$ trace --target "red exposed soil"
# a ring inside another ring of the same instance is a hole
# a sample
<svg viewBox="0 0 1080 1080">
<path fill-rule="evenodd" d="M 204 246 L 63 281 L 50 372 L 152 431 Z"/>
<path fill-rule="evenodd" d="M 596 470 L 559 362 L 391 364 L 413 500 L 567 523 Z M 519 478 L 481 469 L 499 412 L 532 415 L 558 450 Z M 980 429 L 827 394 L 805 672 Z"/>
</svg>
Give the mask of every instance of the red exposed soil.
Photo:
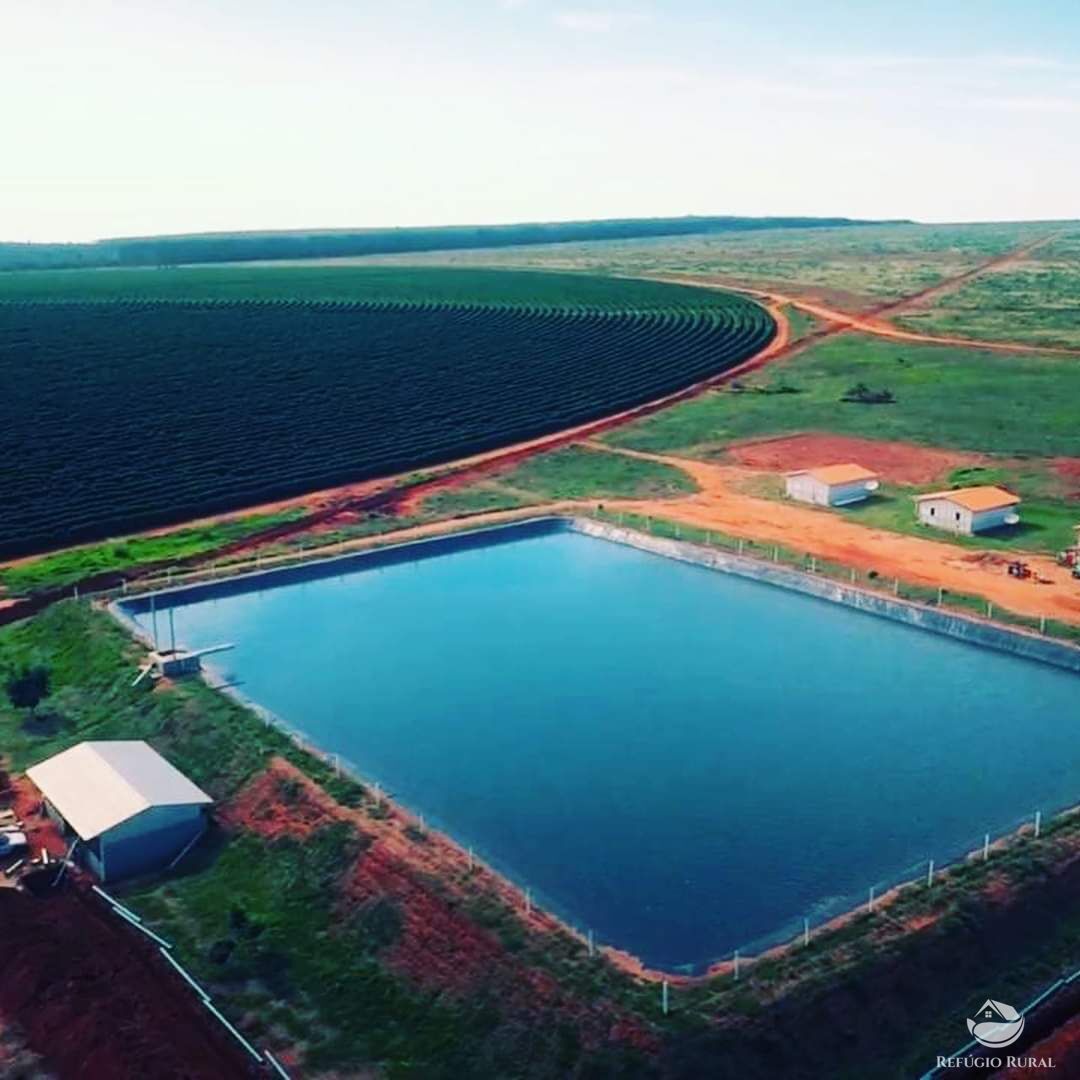
<svg viewBox="0 0 1080 1080">
<path fill-rule="evenodd" d="M 313 798 L 307 786 L 298 784 L 283 771 L 273 769 L 258 775 L 227 804 L 220 808 L 217 817 L 222 824 L 236 828 L 243 828 L 267 838 L 283 836 L 304 839 L 317 829 L 334 821 L 335 817 L 322 804 L 323 800 Z"/>
<path fill-rule="evenodd" d="M 1035 1044 L 1018 1055 L 1027 1058 L 1044 1059 L 1053 1059 L 1054 1069 L 1053 1075 L 1062 1079 L 1080 1076 L 1080 1014 L 1045 1039 Z M 995 1073 L 991 1080 L 1033 1080 L 1048 1076 L 1048 1068 L 1016 1066 Z"/>
<path fill-rule="evenodd" d="M 193 997 L 170 973 L 151 945 L 111 914 L 79 877 L 40 897 L 12 888 L 0 888 L 0 934 L 4 943 L 0 975 L 0 1031 L 12 1027 L 15 1049 L 42 1057 L 46 1066 L 66 1078 L 219 1078 L 248 1076 L 247 1062 L 222 1040 Z M 28 837 L 30 854 L 37 857 L 43 847 L 55 858 L 66 854 L 66 844 L 55 824 L 41 812 L 41 795 L 26 777 L 11 779 L 0 772 L 0 807 L 14 809 Z M 55 871 L 42 869 L 47 881 Z"/>
<path fill-rule="evenodd" d="M 128 925 L 111 914 L 97 898 L 72 885 L 40 899 L 14 890 L 0 890 L 0 923 L 3 927 L 4 962 L 0 967 L 0 1016 L 18 1022 L 26 1044 L 66 1080 L 166 1080 L 233 1080 L 250 1074 L 246 1060 L 205 1023 L 194 995 L 171 977 L 149 943 L 144 946 Z"/>
<path fill-rule="evenodd" d="M 494 896 L 513 907 L 530 935 L 554 934 L 561 929 L 555 918 L 535 909 L 526 916 L 521 897 L 511 885 L 479 864 L 468 873 L 466 853 L 441 834 L 429 831 L 418 836 L 414 819 L 388 802 L 384 818 L 342 806 L 287 761 L 277 758 L 239 793 L 224 810 L 222 819 L 234 827 L 248 828 L 264 836 L 307 835 L 314 828 L 339 820 L 351 823 L 361 838 L 362 852 L 344 877 L 339 904 L 343 915 L 387 901 L 399 912 L 402 922 L 396 941 L 381 955 L 384 963 L 412 983 L 430 990 L 461 996 L 496 987 L 503 1008 L 526 1019 L 556 1013 L 575 1025 L 586 1047 L 616 1041 L 655 1051 L 658 1045 L 655 1035 L 642 1022 L 608 1002 L 586 1002 L 561 987 L 550 974 L 527 963 L 508 951 L 496 932 L 479 924 L 468 912 L 468 903 Z"/>
<path fill-rule="evenodd" d="M 873 470 L 889 481 L 908 484 L 928 484 L 956 468 L 985 463 L 985 457 L 977 454 L 947 451 L 904 443 L 810 432 L 795 435 L 741 442 L 732 445 L 724 456 L 735 463 L 752 468 L 778 472 L 817 467 L 829 464 L 853 462 Z"/>
<path fill-rule="evenodd" d="M 1066 485 L 1066 498 L 1080 499 L 1080 458 L 1060 457 L 1051 459 L 1051 466 L 1056 474 L 1064 480 Z"/>
</svg>

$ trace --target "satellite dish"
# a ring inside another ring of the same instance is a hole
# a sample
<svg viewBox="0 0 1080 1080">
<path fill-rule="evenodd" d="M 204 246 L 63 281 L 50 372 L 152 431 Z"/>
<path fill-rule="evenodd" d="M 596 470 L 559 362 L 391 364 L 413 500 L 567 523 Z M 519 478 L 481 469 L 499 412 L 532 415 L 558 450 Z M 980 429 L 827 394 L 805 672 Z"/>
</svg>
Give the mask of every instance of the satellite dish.
<svg viewBox="0 0 1080 1080">
<path fill-rule="evenodd" d="M 1011 526 L 1019 524 L 1020 518 L 1018 514 L 1014 512 L 1011 512 L 1005 515 L 1004 523 Z"/>
<path fill-rule="evenodd" d="M 880 487 L 880 483 L 877 479 L 866 481 L 865 487 L 867 491 L 875 491 Z"/>
</svg>

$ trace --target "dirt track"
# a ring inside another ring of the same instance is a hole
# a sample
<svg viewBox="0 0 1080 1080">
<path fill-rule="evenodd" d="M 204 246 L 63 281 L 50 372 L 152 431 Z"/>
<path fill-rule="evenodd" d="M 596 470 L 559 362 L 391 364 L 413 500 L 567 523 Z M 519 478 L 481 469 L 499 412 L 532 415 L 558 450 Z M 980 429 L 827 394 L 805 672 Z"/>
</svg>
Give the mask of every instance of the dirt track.
<svg viewBox="0 0 1080 1080">
<path fill-rule="evenodd" d="M 843 518 L 842 513 L 758 498 L 740 493 L 737 489 L 747 470 L 670 456 L 620 450 L 626 454 L 679 467 L 692 476 L 701 489 L 697 494 L 673 500 L 631 500 L 608 503 L 612 508 L 661 518 L 748 539 L 771 541 L 796 550 L 911 583 L 979 595 L 1015 613 L 1080 623 L 1080 588 L 1067 571 L 1048 557 L 1024 554 L 1034 573 L 1051 581 L 1046 585 L 1008 577 L 1005 553 L 974 550 L 943 542 L 868 527 Z"/>
<path fill-rule="evenodd" d="M 872 314 L 879 316 L 899 312 L 951 293 L 961 288 L 972 280 L 988 272 L 999 271 L 1007 267 L 1023 261 L 1035 251 L 1059 237 L 1062 233 L 1058 231 L 1044 236 L 1028 244 L 985 262 L 965 272 L 894 302 L 887 303 L 874 309 Z"/>
<path fill-rule="evenodd" d="M 926 334 L 899 328 L 882 316 L 897 313 L 954 291 L 980 276 L 1019 262 L 1061 234 L 1052 232 L 1033 242 L 982 263 L 971 269 L 906 297 L 871 308 L 859 315 L 844 311 L 817 300 L 783 290 L 756 288 L 734 284 L 726 278 L 707 275 L 677 274 L 643 275 L 652 280 L 744 292 L 774 307 L 790 305 L 826 323 L 824 330 L 799 342 L 799 350 L 813 340 L 850 330 L 902 341 L 982 349 L 1002 352 L 1080 356 L 1080 349 L 983 340 L 955 336 Z"/>
</svg>

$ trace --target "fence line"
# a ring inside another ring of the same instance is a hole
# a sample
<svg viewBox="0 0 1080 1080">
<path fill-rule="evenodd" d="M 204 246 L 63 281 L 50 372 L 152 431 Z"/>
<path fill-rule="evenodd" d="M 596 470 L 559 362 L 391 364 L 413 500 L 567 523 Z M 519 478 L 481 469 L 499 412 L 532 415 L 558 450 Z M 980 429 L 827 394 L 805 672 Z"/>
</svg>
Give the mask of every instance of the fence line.
<svg viewBox="0 0 1080 1080">
<path fill-rule="evenodd" d="M 597 519 L 659 536 L 729 550 L 746 557 L 788 566 L 805 572 L 888 594 L 904 599 L 1025 630 L 1035 635 L 1076 644 L 1080 641 L 1080 627 L 1041 616 L 1024 616 L 975 595 L 956 592 L 942 587 L 916 585 L 896 577 L 879 575 L 875 570 L 864 571 L 839 561 L 824 558 L 772 543 L 731 536 L 720 531 L 675 523 L 662 518 L 638 514 L 610 511 L 597 507 L 591 515 Z"/>
<path fill-rule="evenodd" d="M 253 1059 L 261 1065 L 269 1064 L 280 1076 L 288 1080 L 288 1074 L 270 1052 L 260 1053 L 251 1043 L 220 1011 L 212 1002 L 211 996 L 170 952 L 172 946 L 144 925 L 140 916 L 117 901 L 113 897 L 97 886 L 91 886 L 93 892 L 97 893 L 103 900 L 120 918 L 158 943 L 158 951 L 170 965 L 200 998 L 201 1002 Z"/>
<path fill-rule="evenodd" d="M 979 833 L 979 840 L 960 855 L 910 865 L 887 879 L 867 886 L 865 903 L 846 897 L 841 905 L 831 904 L 816 914 L 792 916 L 794 921 L 733 951 L 733 968 L 737 979 L 740 964 L 754 964 L 779 947 L 811 944 L 813 934 L 841 917 L 858 913 L 863 907 L 868 914 L 887 908 L 889 894 L 916 887 L 933 888 L 935 876 L 968 862 L 980 851 L 983 862 L 991 856 L 992 849 L 1006 847 L 1026 837 L 1030 825 L 1036 839 L 1047 830 L 1046 818 L 1038 811 L 1033 818 L 1026 817 L 992 839 L 990 832 Z M 906 599 L 957 610 L 970 618 L 979 614 L 960 602 L 975 602 L 985 610 L 985 600 L 909 584 L 776 545 L 728 536 L 718 531 L 678 525 L 642 515 L 607 512 L 597 506 L 594 517 L 663 536 L 662 528 L 671 528 L 671 537 L 732 550 L 742 555 L 790 565 L 819 576 L 841 579 Z M 265 724 L 281 731 L 298 749 L 324 764 L 334 775 L 343 775 L 368 789 L 377 804 L 384 800 L 378 781 L 368 778 L 351 762 L 320 748 L 304 733 L 235 688 L 227 685 L 216 687 L 261 718 Z M 1057 624 L 1046 620 L 1016 616 L 998 607 L 991 609 L 1002 622 L 1005 615 L 1041 637 L 1074 639 L 1080 631 L 1067 625 L 1065 635 L 1048 632 Z M 140 592 L 219 576 L 215 566 L 161 579 L 144 579 L 138 582 Z M 345 550 L 350 541 L 341 540 L 310 552 L 299 552 L 273 558 L 275 568 L 327 557 L 327 547 Z M 535 890 L 520 883 L 521 876 L 494 867 L 494 874 L 522 896 L 525 914 L 535 910 Z M 593 929 L 581 932 L 560 915 L 560 921 L 586 948 L 592 957 L 600 947 Z M 424 817 L 395 802 L 397 813 L 413 826 L 425 831 Z M 232 572 L 247 568 L 269 569 L 265 557 L 229 564 Z M 1050 829 L 1076 812 L 1076 806 L 1058 812 L 1051 820 Z M 470 870 L 481 864 L 470 847 L 462 860 Z M 211 665 L 205 664 L 203 674 L 209 684 L 211 674 L 219 675 Z M 126 588 L 108 591 L 113 595 L 132 595 Z M 384 543 L 375 542 L 371 547 L 401 543 L 388 537 Z M 469 530 L 469 522 L 463 522 L 461 528 L 449 531 Z M 544 905 L 548 910 L 557 913 L 556 905 Z M 447 836 L 456 848 L 461 846 Z"/>
<path fill-rule="evenodd" d="M 1024 616 L 974 594 L 966 594 L 939 587 L 917 585 L 895 577 L 882 575 L 781 545 L 732 536 L 715 529 L 706 529 L 645 515 L 604 510 L 600 505 L 591 510 L 593 517 L 660 536 L 716 547 L 820 576 L 887 593 L 900 598 L 1023 629 L 1040 637 L 1080 644 L 1080 627 L 1044 616 Z M 187 571 L 169 568 L 153 577 L 126 579 L 120 587 L 83 593 L 73 585 L 73 597 L 118 599 L 176 586 L 224 579 L 228 575 L 278 569 L 320 561 L 338 555 L 405 543 L 393 531 L 339 538 L 273 555 L 258 554 L 228 562 L 216 561 Z M 476 525 L 467 518 L 450 520 L 447 528 L 435 535 L 442 536 L 474 529 Z M 507 525 L 522 519 L 508 512 Z M 529 511 L 536 512 L 534 508 L 522 508 L 522 517 Z"/>
</svg>

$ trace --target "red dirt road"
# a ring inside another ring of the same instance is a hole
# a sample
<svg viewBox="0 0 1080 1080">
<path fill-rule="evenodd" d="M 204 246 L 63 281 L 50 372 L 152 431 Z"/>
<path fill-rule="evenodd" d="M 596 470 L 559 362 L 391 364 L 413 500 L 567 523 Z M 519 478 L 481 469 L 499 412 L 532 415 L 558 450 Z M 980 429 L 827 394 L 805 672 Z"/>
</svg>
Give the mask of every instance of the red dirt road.
<svg viewBox="0 0 1080 1080">
<path fill-rule="evenodd" d="M 976 278 L 990 272 L 1000 271 L 1026 259 L 1037 250 L 1058 238 L 1063 233 L 1059 231 L 1042 236 L 1036 240 L 997 257 L 991 259 L 965 272 L 896 301 L 891 301 L 873 309 L 872 314 L 879 316 L 898 313 L 914 306 L 921 306 L 930 301 L 958 290 Z"/>
<path fill-rule="evenodd" d="M 722 276 L 679 273 L 642 275 L 648 279 L 686 285 L 696 285 L 708 288 L 721 288 L 745 293 L 772 305 L 790 305 L 811 315 L 827 324 L 824 330 L 797 343 L 800 349 L 813 340 L 850 330 L 891 339 L 917 343 L 955 346 L 1004 352 L 1080 356 L 1080 349 L 983 340 L 955 336 L 926 334 L 897 327 L 882 316 L 900 312 L 956 290 L 975 278 L 1021 261 L 1060 234 L 1053 233 L 909 296 L 871 308 L 860 314 L 843 311 L 817 298 L 790 293 L 787 289 L 756 288 L 737 284 Z"/>
</svg>

